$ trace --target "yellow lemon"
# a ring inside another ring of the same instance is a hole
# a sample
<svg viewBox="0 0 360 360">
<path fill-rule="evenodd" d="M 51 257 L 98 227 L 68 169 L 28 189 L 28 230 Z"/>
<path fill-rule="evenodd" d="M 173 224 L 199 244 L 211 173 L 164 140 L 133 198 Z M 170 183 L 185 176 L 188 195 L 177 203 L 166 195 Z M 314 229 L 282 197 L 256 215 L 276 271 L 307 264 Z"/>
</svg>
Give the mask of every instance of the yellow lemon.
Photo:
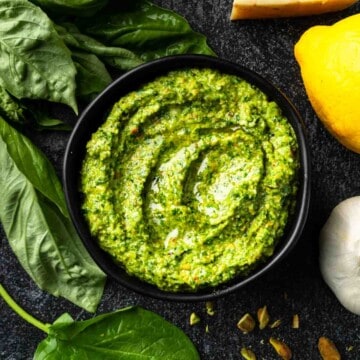
<svg viewBox="0 0 360 360">
<path fill-rule="evenodd" d="M 356 14 L 340 21 L 331 26 L 314 26 L 305 32 L 295 46 L 295 57 L 300 67 L 302 77 L 307 94 L 314 109 L 320 119 L 331 134 L 346 147 L 355 152 L 360 153 L 360 14 Z"/>
</svg>

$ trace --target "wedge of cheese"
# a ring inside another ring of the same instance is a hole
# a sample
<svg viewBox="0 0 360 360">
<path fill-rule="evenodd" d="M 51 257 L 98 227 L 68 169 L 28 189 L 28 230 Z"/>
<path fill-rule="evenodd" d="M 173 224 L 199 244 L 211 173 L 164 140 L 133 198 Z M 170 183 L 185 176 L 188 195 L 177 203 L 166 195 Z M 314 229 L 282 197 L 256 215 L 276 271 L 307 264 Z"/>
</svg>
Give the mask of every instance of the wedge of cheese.
<svg viewBox="0 0 360 360">
<path fill-rule="evenodd" d="M 354 4 L 358 0 L 234 0 L 231 16 L 231 20 L 248 19 L 256 19 L 265 18 L 284 17 L 305 16 L 337 11 L 344 9 Z"/>
</svg>

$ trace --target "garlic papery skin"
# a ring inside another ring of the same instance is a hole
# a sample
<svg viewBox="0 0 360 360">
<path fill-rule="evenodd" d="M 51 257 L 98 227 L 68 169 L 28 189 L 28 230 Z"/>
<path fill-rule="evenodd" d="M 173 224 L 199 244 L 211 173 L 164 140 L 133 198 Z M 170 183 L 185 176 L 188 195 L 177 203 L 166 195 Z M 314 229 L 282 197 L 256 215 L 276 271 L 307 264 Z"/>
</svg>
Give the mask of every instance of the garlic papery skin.
<svg viewBox="0 0 360 360">
<path fill-rule="evenodd" d="M 320 233 L 319 246 L 319 255 L 320 269 L 324 280 L 344 307 L 355 314 L 360 315 L 360 196 L 356 196 L 343 201 L 334 208 Z"/>
</svg>

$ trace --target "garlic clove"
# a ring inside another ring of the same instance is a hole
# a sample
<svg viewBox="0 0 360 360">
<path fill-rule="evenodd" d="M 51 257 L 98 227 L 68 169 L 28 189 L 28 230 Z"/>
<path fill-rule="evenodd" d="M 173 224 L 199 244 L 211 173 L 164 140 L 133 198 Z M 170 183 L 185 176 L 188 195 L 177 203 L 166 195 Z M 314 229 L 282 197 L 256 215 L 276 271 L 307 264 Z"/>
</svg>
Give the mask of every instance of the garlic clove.
<svg viewBox="0 0 360 360">
<path fill-rule="evenodd" d="M 320 233 L 319 246 L 319 257 L 320 269 L 324 280 L 344 307 L 355 314 L 360 315 L 360 196 L 356 196 L 345 200 L 335 207 Z"/>
</svg>

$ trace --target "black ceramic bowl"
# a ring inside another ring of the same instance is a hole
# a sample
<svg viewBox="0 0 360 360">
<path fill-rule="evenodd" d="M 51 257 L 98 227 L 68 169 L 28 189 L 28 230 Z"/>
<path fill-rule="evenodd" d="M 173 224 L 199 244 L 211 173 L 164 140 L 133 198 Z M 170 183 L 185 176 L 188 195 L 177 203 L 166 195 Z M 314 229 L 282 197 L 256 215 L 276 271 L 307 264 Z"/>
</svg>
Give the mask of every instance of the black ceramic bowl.
<svg viewBox="0 0 360 360">
<path fill-rule="evenodd" d="M 310 193 L 309 164 L 309 156 L 300 116 L 283 94 L 267 81 L 255 73 L 241 66 L 213 57 L 193 55 L 183 55 L 163 58 L 140 66 L 128 72 L 116 80 L 103 91 L 83 112 L 72 133 L 65 153 L 64 170 L 64 182 L 65 194 L 70 214 L 77 230 L 86 247 L 99 266 L 109 275 L 128 288 L 143 294 L 157 298 L 184 301 L 207 300 L 216 298 L 237 290 L 246 284 L 256 279 L 273 267 L 287 254 L 297 241 L 301 234 L 307 217 Z M 92 134 L 102 124 L 111 108 L 122 96 L 168 71 L 185 67 L 210 68 L 216 69 L 222 72 L 236 75 L 255 85 L 267 95 L 269 99 L 276 102 L 295 130 L 300 151 L 300 187 L 298 191 L 296 212 L 287 228 L 286 233 L 278 244 L 272 257 L 265 263 L 254 270 L 249 276 L 236 278 L 229 282 L 215 288 L 209 288 L 200 290 L 195 293 L 173 293 L 160 290 L 154 286 L 128 275 L 125 271 L 113 262 L 110 256 L 99 247 L 96 240 L 90 235 L 88 227 L 81 210 L 81 195 L 79 191 L 79 179 L 81 166 L 85 153 L 85 147 Z"/>
</svg>

